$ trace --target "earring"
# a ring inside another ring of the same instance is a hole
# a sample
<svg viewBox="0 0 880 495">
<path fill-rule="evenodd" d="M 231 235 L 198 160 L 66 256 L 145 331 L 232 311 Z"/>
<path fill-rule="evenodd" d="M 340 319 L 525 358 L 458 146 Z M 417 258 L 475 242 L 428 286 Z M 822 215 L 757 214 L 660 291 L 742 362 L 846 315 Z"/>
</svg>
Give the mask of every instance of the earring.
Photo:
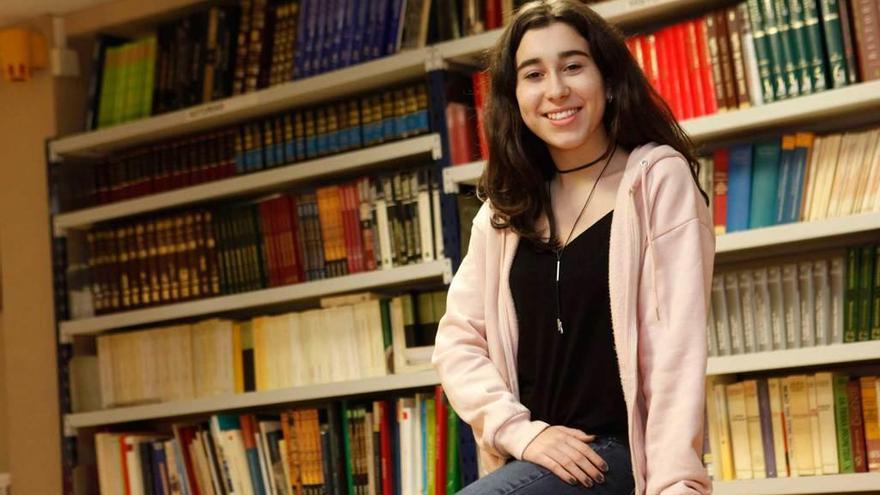
<svg viewBox="0 0 880 495">
<path fill-rule="evenodd" d="M 606 99 L 608 103 L 612 102 L 613 100 L 613 95 L 609 92 L 607 92 L 606 95 Z"/>
</svg>

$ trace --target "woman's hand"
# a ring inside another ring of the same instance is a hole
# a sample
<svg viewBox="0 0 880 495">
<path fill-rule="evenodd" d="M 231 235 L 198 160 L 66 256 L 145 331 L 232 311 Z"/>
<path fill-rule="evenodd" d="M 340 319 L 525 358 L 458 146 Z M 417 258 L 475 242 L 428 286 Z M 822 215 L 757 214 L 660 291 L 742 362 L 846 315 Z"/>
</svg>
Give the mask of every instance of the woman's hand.
<svg viewBox="0 0 880 495">
<path fill-rule="evenodd" d="M 541 466 L 549 470 L 568 483 L 573 485 L 579 482 L 589 488 L 595 483 L 604 483 L 603 473 L 609 468 L 602 458 L 591 449 L 587 443 L 595 439 L 594 435 L 589 435 L 579 430 L 561 426 L 551 426 L 544 430 L 530 442 L 523 453 L 522 459 Z"/>
</svg>

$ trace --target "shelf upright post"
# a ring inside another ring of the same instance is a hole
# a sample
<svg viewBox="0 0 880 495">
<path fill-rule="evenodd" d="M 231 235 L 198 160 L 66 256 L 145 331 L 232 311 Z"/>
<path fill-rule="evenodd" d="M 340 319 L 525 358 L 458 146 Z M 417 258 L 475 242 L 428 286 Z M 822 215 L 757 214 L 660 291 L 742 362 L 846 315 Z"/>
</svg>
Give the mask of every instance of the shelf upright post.
<svg viewBox="0 0 880 495">
<path fill-rule="evenodd" d="M 450 154 L 450 143 L 446 118 L 447 96 L 447 72 L 448 66 L 439 52 L 434 48 L 429 48 L 426 60 L 426 67 L 431 124 L 431 131 L 439 134 L 441 139 L 442 155 L 435 163 L 435 178 L 442 180 L 442 170 L 451 165 Z M 456 194 L 447 194 L 443 191 L 440 196 L 444 252 L 445 256 L 451 260 L 453 271 L 457 270 L 461 256 L 460 250 L 459 227 L 456 199 Z"/>
<path fill-rule="evenodd" d="M 46 160 L 49 201 L 49 210 L 48 227 L 50 232 L 53 292 L 53 317 L 56 342 L 57 374 L 60 412 L 59 417 L 59 429 L 62 433 L 60 441 L 62 464 L 62 484 L 64 495 L 74 495 L 74 470 L 77 464 L 78 458 L 76 433 L 67 428 L 64 422 L 66 415 L 72 412 L 72 405 L 70 381 L 70 363 L 74 353 L 73 339 L 62 337 L 59 322 L 68 318 L 69 312 L 67 301 L 67 238 L 64 232 L 54 230 L 54 217 L 60 212 L 62 194 L 60 190 L 63 175 L 62 158 L 53 152 L 48 138 L 43 146 Z"/>
</svg>

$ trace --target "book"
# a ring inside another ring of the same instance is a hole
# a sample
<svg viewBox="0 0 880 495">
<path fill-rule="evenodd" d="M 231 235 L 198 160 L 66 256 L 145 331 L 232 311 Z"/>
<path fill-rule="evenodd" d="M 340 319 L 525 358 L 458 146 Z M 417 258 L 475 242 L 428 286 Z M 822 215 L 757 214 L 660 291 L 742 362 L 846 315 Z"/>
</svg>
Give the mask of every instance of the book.
<svg viewBox="0 0 880 495">
<path fill-rule="evenodd" d="M 752 144 L 739 144 L 730 147 L 728 179 L 728 204 L 726 226 L 726 232 L 733 232 L 747 229 L 749 225 L 749 219 L 750 215 L 749 206 L 751 202 L 752 148 Z"/>
<path fill-rule="evenodd" d="M 778 222 L 777 214 L 778 192 L 781 168 L 780 163 L 780 139 L 773 139 L 756 143 L 754 149 L 754 160 L 752 168 L 751 185 L 751 194 L 749 222 L 749 228 L 754 228 L 772 225 Z"/>
</svg>

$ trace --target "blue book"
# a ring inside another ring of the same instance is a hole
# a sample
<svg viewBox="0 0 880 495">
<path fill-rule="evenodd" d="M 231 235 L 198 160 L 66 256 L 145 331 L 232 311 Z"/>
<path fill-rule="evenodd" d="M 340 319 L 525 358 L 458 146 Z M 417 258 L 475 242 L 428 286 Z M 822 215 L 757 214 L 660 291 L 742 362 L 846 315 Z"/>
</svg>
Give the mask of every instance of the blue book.
<svg viewBox="0 0 880 495">
<path fill-rule="evenodd" d="M 749 212 L 751 201 L 752 149 L 752 144 L 738 144 L 730 147 L 728 184 L 727 232 L 746 230 L 749 226 Z"/>
<path fill-rule="evenodd" d="M 805 183 L 805 178 L 808 158 L 813 139 L 813 135 L 809 133 L 798 133 L 795 138 L 795 145 L 792 172 L 792 176 L 790 184 L 788 202 L 791 206 L 786 209 L 786 222 L 796 222 L 800 219 L 801 209 Z"/>
<path fill-rule="evenodd" d="M 332 70 L 332 65 L 334 41 L 336 36 L 336 18 L 340 13 L 337 7 L 338 0 L 325 0 L 323 3 L 323 20 L 324 32 L 322 40 L 321 74 Z"/>
<path fill-rule="evenodd" d="M 785 135 L 782 139 L 782 144 L 780 158 L 780 167 L 776 198 L 776 204 L 777 208 L 776 215 L 776 223 L 785 223 L 788 216 L 786 210 L 790 208 L 790 202 L 788 191 L 791 186 L 793 175 L 794 143 L 794 136 L 790 135 Z"/>
<path fill-rule="evenodd" d="M 420 426 L 420 444 L 422 464 L 422 469 L 420 475 L 422 479 L 421 486 L 428 487 L 428 463 L 434 461 L 428 459 L 428 451 L 427 447 L 429 439 L 428 437 L 427 418 L 427 399 L 421 395 L 417 395 L 417 399 L 419 402 Z"/>
<path fill-rule="evenodd" d="M 306 38 L 304 48 L 305 48 L 304 61 L 304 76 L 311 77 L 317 73 L 316 69 L 314 65 L 317 58 L 316 52 L 318 52 L 319 40 L 318 30 L 321 5 L 320 0 L 308 0 L 310 4 L 308 10 L 308 17 L 306 20 Z"/>
<path fill-rule="evenodd" d="M 153 465 L 152 473 L 154 477 L 153 486 L 153 492 L 157 495 L 167 495 L 164 488 L 167 482 L 164 478 L 162 473 L 167 473 L 167 465 L 164 447 L 164 441 L 154 441 L 152 444 L 152 451 L 151 458 Z"/>
<path fill-rule="evenodd" d="M 388 17 L 388 24 L 386 31 L 384 54 L 387 55 L 395 54 L 399 49 L 401 36 L 401 25 L 403 21 L 403 10 L 407 0 L 390 0 L 390 11 Z"/>
<path fill-rule="evenodd" d="M 478 479 L 477 456 L 476 444 L 471 427 L 459 418 L 458 430 L 460 474 L 462 483 L 461 489 Z"/>
<path fill-rule="evenodd" d="M 335 70 L 344 66 L 341 63 L 341 53 L 343 46 L 344 31 L 346 26 L 347 8 L 346 4 L 351 2 L 348 0 L 334 0 L 334 19 L 333 38 L 331 50 L 330 70 Z"/>
<path fill-rule="evenodd" d="M 371 3 L 373 3 L 371 16 L 373 20 L 370 25 L 370 40 L 369 44 L 371 53 L 370 60 L 384 56 L 384 45 L 385 35 L 387 27 L 389 2 L 388 0 L 372 0 Z"/>
<path fill-rule="evenodd" d="M 300 79 L 307 76 L 308 48 L 310 44 L 309 36 L 310 32 L 308 28 L 311 12 L 314 8 L 314 0 L 301 0 L 299 10 L 296 29 L 296 38 L 294 50 L 294 79 Z"/>
<path fill-rule="evenodd" d="M 344 12 L 344 16 L 342 28 L 342 32 L 341 45 L 339 50 L 340 54 L 340 60 L 339 67 L 344 68 L 352 65 L 352 53 L 354 37 L 354 32 L 356 21 L 355 16 L 359 1 L 357 0 L 341 0 L 342 4 L 341 8 Z"/>
<path fill-rule="evenodd" d="M 758 397 L 760 414 L 760 426 L 763 439 L 774 439 L 772 427 L 768 383 L 765 377 L 757 380 Z M 775 478 L 778 476 L 773 441 L 763 441 L 763 448 L 766 476 L 769 478 Z"/>
<path fill-rule="evenodd" d="M 313 41 L 314 46 L 312 56 L 312 75 L 317 75 L 323 73 L 325 69 L 324 58 L 326 53 L 325 40 L 327 29 L 327 19 L 330 14 L 328 10 L 330 6 L 326 1 L 320 1 L 316 9 L 316 20 L 315 37 Z"/>
<path fill-rule="evenodd" d="M 756 143 L 754 151 L 754 162 L 752 168 L 751 193 L 749 228 L 755 228 L 775 225 L 776 221 L 778 180 L 779 176 L 780 143 L 779 138 Z"/>
<path fill-rule="evenodd" d="M 392 463 L 393 491 L 394 495 L 401 495 L 402 480 L 401 476 L 400 439 L 400 429 L 398 419 L 400 416 L 400 401 L 394 401 L 395 407 L 395 412 L 393 420 L 389 422 L 391 427 Z"/>
<path fill-rule="evenodd" d="M 352 65 L 360 63 L 367 59 L 363 40 L 367 39 L 365 33 L 367 29 L 367 20 L 371 3 L 370 0 L 354 0 L 355 5 L 354 24 L 352 30 L 353 42 L 352 40 L 351 61 Z"/>
</svg>

